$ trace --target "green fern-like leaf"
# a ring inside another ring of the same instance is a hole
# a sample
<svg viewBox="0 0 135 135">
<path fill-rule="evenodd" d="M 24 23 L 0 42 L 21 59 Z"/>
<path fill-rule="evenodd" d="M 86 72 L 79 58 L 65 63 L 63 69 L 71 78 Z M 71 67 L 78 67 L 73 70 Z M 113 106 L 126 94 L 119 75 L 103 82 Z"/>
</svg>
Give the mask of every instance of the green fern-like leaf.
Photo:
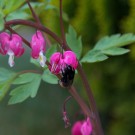
<svg viewBox="0 0 135 135">
<path fill-rule="evenodd" d="M 107 36 L 98 41 L 94 48 L 87 53 L 81 60 L 81 62 L 91 62 L 89 63 L 103 61 L 107 59 L 108 57 L 108 55 L 114 56 L 115 55 L 121 55 L 126 53 L 129 52 L 129 49 L 121 48 L 122 47 L 130 44 L 134 42 L 135 42 L 135 35 L 131 34 L 133 33 L 129 33 L 127 34 L 123 34 L 125 35 L 118 34 L 110 36 Z"/>
</svg>

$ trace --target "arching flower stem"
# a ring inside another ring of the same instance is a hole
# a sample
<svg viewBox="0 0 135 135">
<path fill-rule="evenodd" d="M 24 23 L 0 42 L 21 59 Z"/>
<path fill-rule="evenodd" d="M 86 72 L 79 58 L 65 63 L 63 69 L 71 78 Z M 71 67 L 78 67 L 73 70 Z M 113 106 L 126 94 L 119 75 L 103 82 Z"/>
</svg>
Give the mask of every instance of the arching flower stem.
<svg viewBox="0 0 135 135">
<path fill-rule="evenodd" d="M 96 104 L 94 97 L 92 93 L 92 91 L 89 84 L 86 76 L 80 64 L 79 62 L 78 66 L 77 71 L 78 69 L 78 72 L 80 75 L 84 86 L 87 94 L 88 94 L 89 99 L 90 103 L 91 111 L 92 111 L 92 115 L 95 115 L 93 116 L 96 122 L 95 123 L 97 127 L 98 131 L 98 134 L 103 135 L 104 135 L 100 120 L 99 114 L 97 109 Z"/>
<path fill-rule="evenodd" d="M 99 116 L 96 105 L 96 103 L 93 96 L 92 91 L 90 88 L 88 81 L 84 72 L 81 66 L 80 65 L 79 63 L 78 67 L 78 71 L 83 82 L 86 92 L 88 95 L 91 106 L 91 110 L 94 115 L 95 115 L 96 125 L 97 135 L 104 135 L 101 124 Z M 65 44 L 61 38 L 60 38 L 53 32 L 49 29 L 40 24 L 34 23 L 35 22 L 19 19 L 14 19 L 16 20 L 12 20 L 5 22 L 5 27 L 12 25 L 24 25 L 36 28 L 46 33 L 56 40 L 63 48 L 65 50 L 71 50 L 66 43 Z M 71 88 L 69 92 L 73 95 L 74 95 L 73 97 L 76 99 L 74 93 L 72 92 L 73 88 L 72 90 Z M 86 113 L 85 111 L 85 113 L 89 114 L 88 117 L 90 114 L 89 107 Z"/>
<path fill-rule="evenodd" d="M 40 21 L 37 15 L 33 9 L 29 1 L 30 0 L 26 0 L 27 3 L 29 7 L 34 18 L 36 20 L 37 24 L 40 24 Z"/>
<path fill-rule="evenodd" d="M 63 119 L 65 123 L 65 128 L 69 127 L 71 125 L 70 122 L 69 117 L 68 119 L 66 108 L 66 104 L 72 97 L 73 96 L 68 96 L 70 97 L 67 97 L 63 104 L 62 110 L 63 118 Z"/>
<path fill-rule="evenodd" d="M 63 38 L 63 43 L 66 44 L 66 40 L 65 36 L 64 27 L 62 16 L 62 0 L 60 0 L 60 25 L 62 40 Z M 62 47 L 63 47 L 63 46 L 62 45 Z"/>
<path fill-rule="evenodd" d="M 15 25 L 23 25 L 28 26 L 39 29 L 40 30 L 46 33 L 56 40 L 61 46 L 63 43 L 62 39 L 60 38 L 53 32 L 49 29 L 40 24 L 38 24 L 34 22 L 26 20 L 19 19 L 15 19 L 13 20 L 7 21 L 5 24 L 5 28 L 6 26 Z M 67 47 L 64 47 L 64 49 L 67 49 Z"/>
</svg>

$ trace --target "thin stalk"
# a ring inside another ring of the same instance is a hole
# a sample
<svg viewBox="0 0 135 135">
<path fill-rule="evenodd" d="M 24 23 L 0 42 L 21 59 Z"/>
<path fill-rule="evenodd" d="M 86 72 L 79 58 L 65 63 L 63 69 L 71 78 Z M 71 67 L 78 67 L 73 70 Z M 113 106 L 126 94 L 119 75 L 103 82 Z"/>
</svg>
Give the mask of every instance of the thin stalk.
<svg viewBox="0 0 135 135">
<path fill-rule="evenodd" d="M 97 109 L 95 100 L 91 89 L 86 76 L 80 64 L 78 66 L 78 71 L 80 75 L 85 88 L 86 92 L 88 95 L 90 102 L 90 106 L 93 114 L 96 121 L 96 126 L 97 124 L 98 131 L 100 135 L 104 135 L 100 120 L 99 114 Z"/>
<path fill-rule="evenodd" d="M 27 3 L 31 11 L 33 16 L 38 24 L 40 24 L 40 21 L 37 15 L 31 5 L 29 1 L 30 0 L 26 0 Z"/>
<path fill-rule="evenodd" d="M 83 100 L 79 95 L 76 90 L 75 87 L 71 86 L 69 89 L 70 94 L 74 97 L 80 106 L 82 110 L 86 116 L 90 116 L 91 112 L 90 110 Z"/>
<path fill-rule="evenodd" d="M 62 37 L 64 43 L 66 44 L 66 40 L 65 36 L 64 27 L 62 16 L 62 0 L 60 0 L 60 26 Z"/>
<path fill-rule="evenodd" d="M 96 131 L 96 127 L 95 118 L 94 120 L 93 115 L 91 111 L 84 101 L 80 96 L 76 90 L 74 86 L 71 86 L 69 89 L 70 94 L 71 94 L 80 106 L 80 107 L 82 110 L 85 116 L 90 118 L 91 121 L 93 126 L 93 135 L 100 135 L 99 131 L 98 133 L 98 128 Z"/>
<path fill-rule="evenodd" d="M 63 106 L 62 109 L 63 107 L 63 112 L 66 112 L 66 104 L 72 97 L 73 96 L 68 96 L 70 97 L 67 97 L 63 104 Z"/>
<path fill-rule="evenodd" d="M 102 135 L 103 135 L 103 131 L 102 129 L 100 120 L 98 112 L 96 105 L 96 103 L 93 96 L 92 91 L 89 85 L 88 81 L 84 72 L 82 69 L 80 64 L 79 63 L 78 70 L 80 75 L 82 79 L 83 83 L 85 87 L 86 92 L 88 95 L 90 103 L 91 109 L 94 115 L 95 115 L 95 119 L 97 127 L 98 132 Z M 60 26 L 61 30 L 62 38 L 64 44 L 62 44 L 63 49 L 64 47 L 69 50 L 70 50 L 72 49 L 68 48 L 68 45 L 67 46 L 65 35 L 63 22 L 62 15 L 62 0 L 60 0 Z"/>
</svg>

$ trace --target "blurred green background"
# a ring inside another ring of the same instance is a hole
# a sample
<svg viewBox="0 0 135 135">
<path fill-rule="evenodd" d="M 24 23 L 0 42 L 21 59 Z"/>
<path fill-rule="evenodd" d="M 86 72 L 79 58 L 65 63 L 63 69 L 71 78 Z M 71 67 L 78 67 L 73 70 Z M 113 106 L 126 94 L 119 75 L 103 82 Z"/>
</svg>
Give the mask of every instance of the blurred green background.
<svg viewBox="0 0 135 135">
<path fill-rule="evenodd" d="M 83 67 L 86 73 L 88 78 L 96 100 L 102 123 L 104 131 L 106 135 L 135 135 L 135 45 L 133 44 L 127 47 L 132 51 L 125 55 L 116 57 L 112 57 L 104 62 L 97 63 L 91 64 L 84 64 Z M 8 106 L 7 104 L 9 97 L 8 95 L 0 104 L 0 135 L 70 135 L 70 128 L 66 129 L 64 127 L 64 123 L 62 119 L 62 104 L 65 99 L 69 94 L 66 89 L 62 89 L 56 85 L 50 85 L 46 83 L 42 83 L 42 84 L 35 99 L 29 99 L 21 104 L 19 104 Z M 89 49 L 91 49 L 98 40 L 103 36 L 112 34 L 119 33 L 135 32 L 135 0 L 63 0 L 63 9 L 67 14 L 69 18 L 65 17 L 65 29 L 67 30 L 68 26 L 68 22 L 72 24 L 80 36 L 82 34 L 83 44 L 83 54 Z M 50 27 L 54 31 L 60 34 L 59 24 L 59 20 L 58 16 L 55 11 L 46 11 L 48 12 L 41 13 L 40 17 L 44 25 Z M 29 49 L 22 58 L 16 59 L 16 66 L 11 70 L 18 71 L 29 69 L 36 69 L 33 65 L 29 63 L 30 53 Z M 76 114 L 79 110 L 79 108 L 75 101 L 72 98 L 67 105 L 67 109 L 72 123 L 79 118 Z M 75 83 L 81 95 L 87 100 L 87 96 L 84 92 L 83 86 L 80 82 L 80 78 L 76 74 Z M 29 39 L 31 35 L 32 31 L 28 33 L 27 27 L 23 27 L 18 29 L 20 33 Z M 7 64 L 7 57 L 0 57 L 1 67 L 6 67 L 10 69 Z M 52 0 L 52 3 L 57 6 L 59 5 L 59 0 Z"/>
</svg>

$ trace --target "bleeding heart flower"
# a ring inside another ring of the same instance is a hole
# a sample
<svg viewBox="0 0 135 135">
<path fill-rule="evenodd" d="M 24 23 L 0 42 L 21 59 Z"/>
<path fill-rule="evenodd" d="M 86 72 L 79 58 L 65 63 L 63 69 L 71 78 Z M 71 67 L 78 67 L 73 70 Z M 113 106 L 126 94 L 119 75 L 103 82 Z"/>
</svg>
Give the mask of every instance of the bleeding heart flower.
<svg viewBox="0 0 135 135">
<path fill-rule="evenodd" d="M 50 71 L 55 74 L 57 74 L 64 70 L 65 67 L 66 69 L 67 65 L 70 66 L 75 70 L 77 68 L 78 64 L 78 63 L 75 53 L 71 51 L 66 51 L 62 54 L 59 52 L 57 52 L 53 54 L 52 55 L 50 58 L 50 62 L 51 66 L 50 67 Z"/>
<path fill-rule="evenodd" d="M 92 125 L 89 118 L 87 118 L 86 122 L 85 120 L 81 127 L 81 131 L 82 135 L 90 135 L 92 132 Z"/>
<path fill-rule="evenodd" d="M 82 135 L 81 130 L 80 130 L 82 125 L 82 121 L 78 121 L 75 123 L 74 124 L 71 130 L 72 135 Z"/>
<path fill-rule="evenodd" d="M 3 33 L 0 33 L 0 53 L 4 55 L 9 55 L 9 58 L 8 62 L 11 68 L 12 67 L 14 66 L 14 56 L 19 57 L 24 53 L 24 47 L 23 49 L 22 39 L 19 35 L 15 34 L 9 35 L 9 34 L 5 32 L 1 32 Z"/>
<path fill-rule="evenodd" d="M 91 135 L 92 131 L 92 125 L 89 118 L 86 119 L 88 120 L 82 121 L 77 121 L 73 126 L 71 130 L 72 135 Z"/>
<path fill-rule="evenodd" d="M 44 67 L 45 66 L 46 58 L 43 54 L 45 50 L 46 43 L 42 34 L 40 31 L 36 31 L 36 33 L 32 36 L 31 45 L 32 53 L 31 54 L 33 59 L 38 59 L 41 66 Z"/>
</svg>

